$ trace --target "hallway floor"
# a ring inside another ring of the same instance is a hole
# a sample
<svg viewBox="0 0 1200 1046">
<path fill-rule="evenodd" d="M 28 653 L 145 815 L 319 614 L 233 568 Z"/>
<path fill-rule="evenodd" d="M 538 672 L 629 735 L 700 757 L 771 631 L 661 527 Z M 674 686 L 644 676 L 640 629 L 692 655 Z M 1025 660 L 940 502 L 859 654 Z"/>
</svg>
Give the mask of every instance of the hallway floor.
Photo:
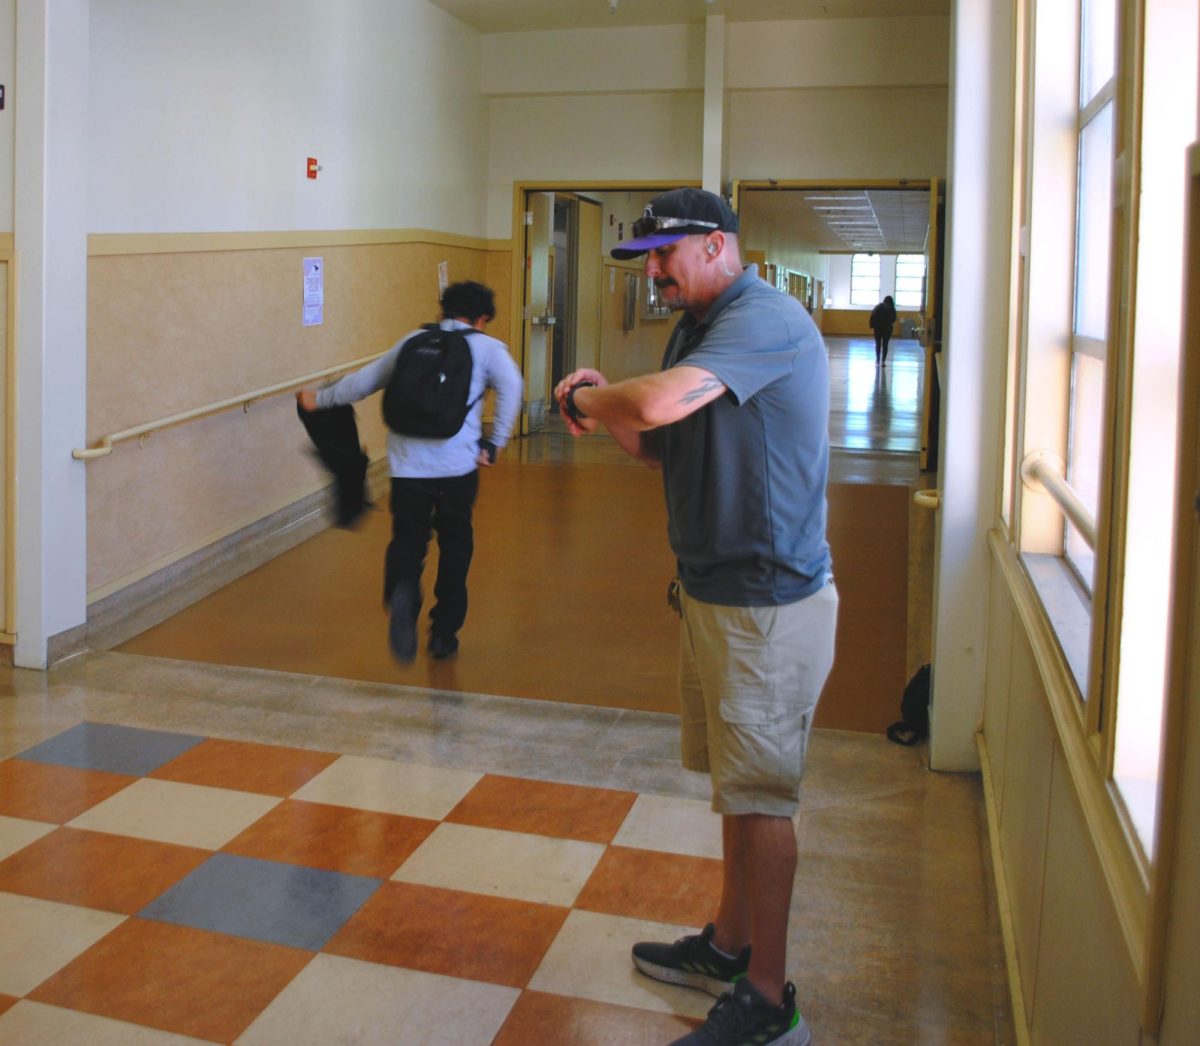
<svg viewBox="0 0 1200 1046">
<path fill-rule="evenodd" d="M 282 575 L 318 568 L 335 580 L 315 609 L 268 571 L 265 603 L 227 585 L 199 616 L 173 615 L 178 644 L 168 657 L 134 645 L 84 654 L 43 673 L 0 667 L 0 1042 L 81 1044 L 254 1043 L 318 1044 L 660 1046 L 687 1032 L 712 1005 L 709 996 L 645 979 L 630 966 L 629 948 L 637 939 L 673 939 L 710 919 L 720 888 L 720 819 L 709 810 L 707 777 L 679 769 L 677 717 L 669 712 L 675 624 L 660 603 L 665 554 L 656 477 L 621 467 L 608 440 L 562 441 L 551 433 L 519 442 L 480 500 L 493 511 L 537 503 L 536 523 L 479 558 L 512 567 L 473 591 L 476 630 L 455 665 L 419 661 L 415 676 L 340 677 L 303 660 L 333 646 L 358 663 L 383 650 L 381 611 L 361 590 L 378 584 L 378 555 L 361 553 L 361 535 L 329 531 L 302 568 L 285 559 Z M 888 386 L 865 339 L 831 340 L 835 403 L 834 455 L 830 521 L 845 542 L 840 697 L 822 701 L 842 730 L 816 723 L 796 827 L 801 859 L 792 899 L 789 971 L 816 1044 L 996 1044 L 1014 1042 L 979 776 L 928 772 L 924 747 L 900 748 L 882 737 L 879 717 L 895 718 L 904 668 L 927 643 L 928 516 L 909 508 L 916 484 L 914 399 L 898 355 L 893 388 L 908 389 L 886 417 L 861 389 Z M 290 661 L 238 663 L 226 655 L 239 642 L 261 652 L 275 635 Z M 351 610 L 329 600 L 339 586 L 372 612 L 378 628 L 349 628 Z M 578 641 L 537 636 L 576 617 L 587 627 Z M 228 624 L 223 656 L 187 654 Z M 551 647 L 563 655 L 567 676 L 550 671 Z M 565 595 L 537 587 L 545 575 L 566 586 Z M 254 619 L 273 618 L 286 629 L 257 629 Z M 596 618 L 607 588 L 611 622 Z"/>
<path fill-rule="evenodd" d="M 382 558 L 391 532 L 387 510 L 368 513 L 357 531 L 324 530 L 244 575 L 196 592 L 190 604 L 103 643 L 124 652 L 368 681 L 660 712 L 676 709 L 677 619 L 666 607 L 664 593 L 675 567 L 666 540 L 660 475 L 631 461 L 607 436 L 575 440 L 549 426 L 544 432 L 516 441 L 495 468 L 483 472 L 475 516 L 476 549 L 470 576 L 470 606 L 458 658 L 436 662 L 421 651 L 412 665 L 396 664 L 383 641 L 386 622 L 379 595 Z M 910 492 L 924 481 L 911 450 L 919 416 L 919 345 L 898 340 L 887 368 L 875 368 L 871 339 L 830 339 L 831 398 L 841 406 L 831 420 L 831 442 L 863 445 L 832 452 L 828 529 L 840 599 L 838 657 L 817 713 L 816 726 L 881 732 L 895 720 L 904 683 L 927 659 L 932 515 L 912 507 Z M 423 580 L 428 608 L 437 555 L 434 541 Z M 888 406 L 868 394 L 894 380 L 899 389 Z"/>
<path fill-rule="evenodd" d="M 706 779 L 677 768 L 675 716 L 370 684 L 95 652 L 44 673 L 0 669 L 0 1008 L 0 1041 L 7 1043 L 445 1043 L 662 1044 L 683 1033 L 711 1004 L 707 996 L 647 980 L 631 968 L 627 949 L 638 938 L 672 938 L 708 919 L 719 886 L 719 820 L 708 808 Z M 925 771 L 921 753 L 864 733 L 816 730 L 797 828 L 800 850 L 788 960 L 801 1006 L 819 1044 L 1011 1043 L 979 779 Z"/>
</svg>

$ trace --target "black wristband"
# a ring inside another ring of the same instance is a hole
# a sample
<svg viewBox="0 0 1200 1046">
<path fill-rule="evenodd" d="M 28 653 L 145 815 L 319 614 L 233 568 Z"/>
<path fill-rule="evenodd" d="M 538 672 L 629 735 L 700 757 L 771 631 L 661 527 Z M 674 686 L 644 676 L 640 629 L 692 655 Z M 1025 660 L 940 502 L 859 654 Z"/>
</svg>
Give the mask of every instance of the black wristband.
<svg viewBox="0 0 1200 1046">
<path fill-rule="evenodd" d="M 577 389 L 587 387 L 596 387 L 595 382 L 584 380 L 576 384 L 569 389 L 566 395 L 564 404 L 565 412 L 572 421 L 577 421 L 588 416 L 575 404 L 574 396 Z"/>
</svg>

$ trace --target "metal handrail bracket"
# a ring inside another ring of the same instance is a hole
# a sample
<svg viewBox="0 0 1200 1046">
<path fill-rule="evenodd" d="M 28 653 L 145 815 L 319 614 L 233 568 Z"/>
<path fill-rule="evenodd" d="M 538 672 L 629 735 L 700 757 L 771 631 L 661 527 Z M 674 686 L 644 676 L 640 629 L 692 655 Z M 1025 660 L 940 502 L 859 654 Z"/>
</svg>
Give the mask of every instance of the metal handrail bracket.
<svg viewBox="0 0 1200 1046">
<path fill-rule="evenodd" d="M 158 430 L 222 412 L 238 406 L 247 412 L 254 402 L 285 392 L 301 388 L 333 375 L 359 368 L 387 354 L 383 352 L 340 364 L 293 379 L 148 422 L 104 436 L 95 446 L 71 451 L 74 459 L 88 461 L 111 454 L 115 444 L 137 438 L 143 441 Z"/>
<path fill-rule="evenodd" d="M 1065 478 L 1065 465 L 1059 456 L 1049 451 L 1042 450 L 1029 453 L 1022 462 L 1021 471 L 1022 480 L 1029 489 L 1046 493 L 1052 498 L 1066 517 L 1077 529 L 1089 547 L 1094 551 L 1097 543 L 1097 526 L 1095 520 Z"/>
</svg>

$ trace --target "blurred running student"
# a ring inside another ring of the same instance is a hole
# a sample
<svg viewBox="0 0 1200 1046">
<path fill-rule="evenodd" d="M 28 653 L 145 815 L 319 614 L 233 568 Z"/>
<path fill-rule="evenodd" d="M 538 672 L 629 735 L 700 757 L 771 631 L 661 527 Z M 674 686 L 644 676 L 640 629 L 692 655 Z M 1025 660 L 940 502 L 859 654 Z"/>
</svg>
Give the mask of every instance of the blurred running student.
<svg viewBox="0 0 1200 1046">
<path fill-rule="evenodd" d="M 522 400 L 523 380 L 505 344 L 483 332 L 496 313 L 492 289 L 474 281 L 448 285 L 441 298 L 440 330 L 464 332 L 470 352 L 469 391 L 464 391 L 466 416 L 457 432 L 445 438 L 414 436 L 388 431 L 388 454 L 391 476 L 392 537 L 386 553 L 384 599 L 390 610 L 389 641 L 396 659 L 408 663 L 416 657 L 417 624 L 422 602 L 420 582 L 431 532 L 437 533 L 439 557 L 427 650 L 436 659 L 451 657 L 459 648 L 458 633 L 467 615 L 467 577 L 473 553 L 472 513 L 479 486 L 479 468 L 493 464 L 497 450 L 507 443 Z M 297 393 L 302 408 L 315 411 L 357 401 L 389 385 L 405 344 L 427 332 L 419 330 L 410 332 L 379 359 L 329 385 Z M 490 387 L 497 394 L 490 438 L 482 437 L 483 394 Z"/>
</svg>

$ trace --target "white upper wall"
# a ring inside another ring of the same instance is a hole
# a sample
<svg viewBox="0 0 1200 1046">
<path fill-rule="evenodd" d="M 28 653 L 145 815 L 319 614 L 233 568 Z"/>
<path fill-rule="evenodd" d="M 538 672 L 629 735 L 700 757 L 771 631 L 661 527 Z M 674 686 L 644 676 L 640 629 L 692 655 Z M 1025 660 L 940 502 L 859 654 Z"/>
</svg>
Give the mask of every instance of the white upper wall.
<svg viewBox="0 0 1200 1046">
<path fill-rule="evenodd" d="M 704 85 L 704 24 L 690 25 L 495 34 L 482 38 L 481 85 L 486 95 L 558 93 L 566 89 L 583 92 L 617 92 L 702 90 Z"/>
<path fill-rule="evenodd" d="M 947 148 L 948 93 L 945 87 L 912 87 L 742 91 L 731 94 L 727 129 L 731 176 L 736 179 L 925 179 L 945 176 Z"/>
<path fill-rule="evenodd" d="M 949 19 L 921 17 L 727 24 L 726 83 L 729 92 L 724 134 L 729 178 L 823 179 L 921 179 L 945 176 L 948 114 Z M 607 28 L 548 33 L 495 34 L 484 38 L 482 89 L 489 98 L 488 236 L 501 240 L 512 235 L 512 184 L 531 180 L 570 183 L 640 181 L 670 183 L 701 180 L 704 142 L 704 26 L 633 29 Z"/>
<path fill-rule="evenodd" d="M 659 93 L 648 94 L 578 95 L 492 99 L 489 111 L 489 236 L 501 240 L 512 236 L 513 183 L 551 180 L 566 188 L 588 182 L 643 180 L 674 183 L 700 180 L 703 98 L 701 93 Z"/>
<path fill-rule="evenodd" d="M 806 19 L 787 22 L 729 22 L 726 53 L 728 87 L 733 90 L 772 88 L 847 87 L 898 85 L 947 85 L 949 73 L 949 19 L 942 17 L 908 17 L 900 18 Z"/>
<path fill-rule="evenodd" d="M 209 0 L 92 0 L 89 231 L 95 233 L 249 231 L 418 227 L 483 236 L 485 221 L 486 109 L 479 91 L 479 35 L 423 0 Z M 304 177 L 306 156 L 316 156 L 323 168 L 317 181 Z"/>
<path fill-rule="evenodd" d="M 423 0 L 257 0 L 253 5 L 234 0 L 92 0 L 88 231 L 95 233 L 237 231 L 413 227 L 502 239 L 512 236 L 512 185 L 522 181 L 699 182 L 703 147 L 704 25 L 479 35 Z M 944 174 L 948 20 L 924 17 L 728 24 L 725 78 L 730 91 L 725 144 L 731 178 L 920 178 Z M 323 168 L 316 182 L 304 177 L 305 157 L 316 156 Z M 0 20 L 11 17 L 13 0 L 0 0 Z M 11 130 L 0 116 L 0 150 Z"/>
<path fill-rule="evenodd" d="M 726 23 L 726 86 L 730 89 L 947 85 L 949 72 L 949 23 L 945 16 Z M 494 34 L 482 38 L 481 87 L 486 95 L 586 92 L 701 91 L 704 85 L 705 26 L 698 22 L 691 25 Z"/>
</svg>

